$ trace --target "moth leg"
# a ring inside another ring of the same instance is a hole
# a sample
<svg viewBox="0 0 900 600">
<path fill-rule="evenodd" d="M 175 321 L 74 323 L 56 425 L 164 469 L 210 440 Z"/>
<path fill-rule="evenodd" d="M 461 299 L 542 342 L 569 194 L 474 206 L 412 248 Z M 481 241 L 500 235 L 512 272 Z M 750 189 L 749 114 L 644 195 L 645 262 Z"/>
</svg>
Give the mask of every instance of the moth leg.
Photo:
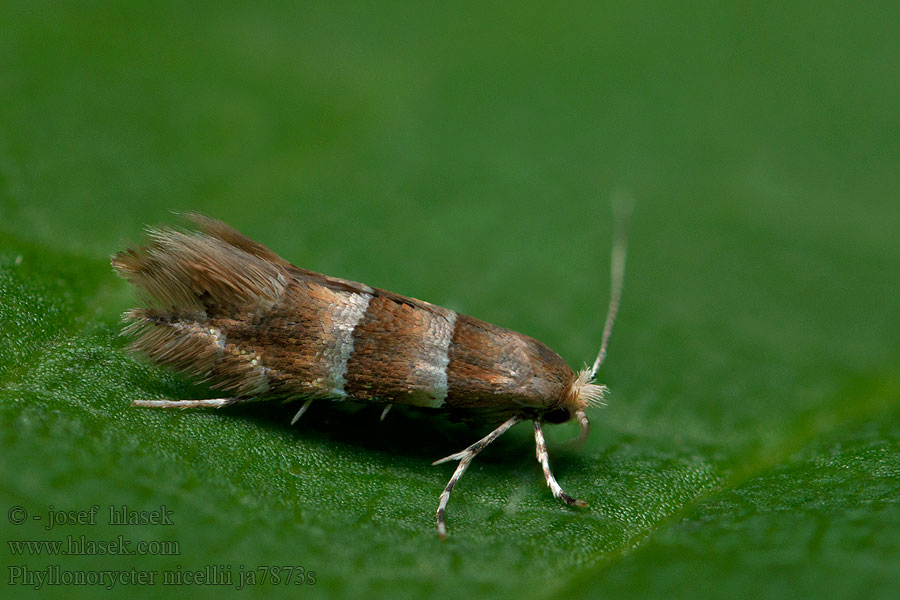
<svg viewBox="0 0 900 600">
<path fill-rule="evenodd" d="M 290 424 L 294 425 L 307 410 L 311 404 L 313 400 L 312 398 L 308 398 L 304 403 L 292 419 Z"/>
<path fill-rule="evenodd" d="M 454 487 L 476 455 L 489 444 L 521 420 L 520 416 L 513 416 L 483 438 L 462 451 L 431 463 L 435 465 L 454 460 L 460 461 L 450 480 L 441 495 L 438 509 L 436 513 L 438 534 L 442 539 L 446 537 L 446 527 L 444 517 L 445 510 L 451 493 Z"/>
<path fill-rule="evenodd" d="M 184 400 L 136 400 L 132 401 L 132 406 L 155 408 L 178 408 L 182 409 L 193 408 L 219 408 L 233 404 L 252 401 L 252 398 L 218 398 L 216 399 Z"/>
<path fill-rule="evenodd" d="M 538 420 L 533 421 L 536 445 L 536 458 L 540 463 L 548 486 L 549 486 L 554 497 L 561 500 L 567 504 L 575 506 L 586 507 L 587 503 L 581 500 L 574 499 L 563 491 L 553 475 L 550 469 L 547 449 L 541 426 Z"/>
<path fill-rule="evenodd" d="M 577 410 L 574 415 L 574 416 L 578 423 L 580 428 L 578 435 L 570 442 L 577 447 L 582 446 L 589 436 L 590 428 L 589 420 L 584 410 Z"/>
</svg>

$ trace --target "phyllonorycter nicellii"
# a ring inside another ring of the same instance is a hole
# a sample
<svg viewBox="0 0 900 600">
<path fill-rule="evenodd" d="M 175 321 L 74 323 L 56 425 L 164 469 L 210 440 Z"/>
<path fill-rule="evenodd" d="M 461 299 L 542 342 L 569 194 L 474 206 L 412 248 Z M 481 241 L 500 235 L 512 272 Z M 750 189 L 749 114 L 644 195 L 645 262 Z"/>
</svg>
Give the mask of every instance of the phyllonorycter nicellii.
<svg viewBox="0 0 900 600">
<path fill-rule="evenodd" d="M 550 469 L 541 423 L 564 423 L 574 418 L 580 425 L 580 440 L 590 431 L 586 407 L 601 404 L 607 387 L 593 382 L 603 360 L 621 296 L 626 254 L 627 208 L 619 208 L 611 262 L 611 295 L 599 353 L 591 368 L 574 372 L 557 353 L 531 337 L 413 298 L 300 268 L 221 222 L 198 214 L 187 215 L 201 231 L 170 228 L 150 229 L 147 246 L 123 251 L 111 258 L 115 271 L 138 288 L 147 306 L 125 312 L 125 333 L 135 338 L 130 348 L 153 361 L 200 379 L 225 392 L 228 397 L 196 400 L 134 400 L 134 406 L 166 408 L 218 407 L 264 399 L 303 400 L 292 425 L 316 399 L 353 400 L 383 404 L 382 419 L 392 404 L 439 408 L 459 418 L 497 427 L 489 434 L 462 451 L 434 462 L 460 461 L 439 499 L 436 524 L 440 537 L 446 536 L 444 514 L 451 492 L 476 454 L 523 419 L 533 421 L 537 457 L 552 495 L 570 505 L 587 506 L 563 492 Z"/>
</svg>

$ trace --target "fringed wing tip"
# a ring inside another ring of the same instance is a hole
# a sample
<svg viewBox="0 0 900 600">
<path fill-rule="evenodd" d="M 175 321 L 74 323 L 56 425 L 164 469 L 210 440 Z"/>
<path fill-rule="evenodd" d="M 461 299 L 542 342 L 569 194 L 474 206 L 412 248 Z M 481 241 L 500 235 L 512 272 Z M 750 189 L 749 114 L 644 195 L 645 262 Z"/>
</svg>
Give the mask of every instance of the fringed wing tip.
<svg viewBox="0 0 900 600">
<path fill-rule="evenodd" d="M 140 271 L 140 259 L 137 251 L 133 249 L 125 249 L 111 256 L 110 263 L 115 273 L 120 277 L 127 279 Z"/>
<path fill-rule="evenodd" d="M 187 217 L 199 225 L 204 231 L 194 231 L 177 228 L 147 229 L 148 243 L 140 248 L 123 250 L 112 257 L 111 264 L 117 274 L 139 288 L 142 298 L 148 305 L 177 310 L 205 308 L 211 306 L 234 306 L 272 302 L 281 297 L 288 282 L 286 276 L 288 263 L 264 246 L 250 239 L 223 223 L 196 213 L 188 213 Z"/>
</svg>

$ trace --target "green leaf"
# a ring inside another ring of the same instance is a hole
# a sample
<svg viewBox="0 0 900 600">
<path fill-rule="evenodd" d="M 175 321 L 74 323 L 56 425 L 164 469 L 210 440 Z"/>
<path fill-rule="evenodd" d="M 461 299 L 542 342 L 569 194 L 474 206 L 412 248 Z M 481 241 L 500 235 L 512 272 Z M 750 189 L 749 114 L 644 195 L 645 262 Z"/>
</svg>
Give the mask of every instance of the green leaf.
<svg viewBox="0 0 900 600">
<path fill-rule="evenodd" d="M 0 7 L 0 495 L 6 515 L 2 553 L 8 592 L 52 589 L 93 598 L 101 588 L 166 596 L 176 589 L 212 597 L 246 584 L 241 593 L 313 593 L 336 597 L 571 597 L 892 597 L 900 584 L 900 269 L 900 193 L 896 7 L 723 6 L 639 5 L 529 8 L 518 3 L 460 5 L 247 3 L 228 6 L 95 2 L 72 5 L 8 2 Z M 606 199 L 621 187 L 637 198 L 624 302 L 602 378 L 612 389 L 607 408 L 592 411 L 593 435 L 581 449 L 565 445 L 575 426 L 547 427 L 553 471 L 566 491 L 590 504 L 581 511 L 555 502 L 544 485 L 528 426 L 515 428 L 478 456 L 454 492 L 447 515 L 450 538 L 439 541 L 433 512 L 454 465 L 429 466 L 433 460 L 462 449 L 485 433 L 429 412 L 395 409 L 380 423 L 378 407 L 317 402 L 295 427 L 288 426 L 297 405 L 261 403 L 216 411 L 156 411 L 131 408 L 133 398 L 204 398 L 214 393 L 127 354 L 118 315 L 135 304 L 132 291 L 110 271 L 108 255 L 141 240 L 142 226 L 178 223 L 171 210 L 196 210 L 223 219 L 303 267 L 429 300 L 541 339 L 578 368 L 596 354 L 606 300 L 610 217 Z M 109 523 L 123 506 L 160 522 Z M 62 542 L 63 554 L 26 542 Z"/>
</svg>

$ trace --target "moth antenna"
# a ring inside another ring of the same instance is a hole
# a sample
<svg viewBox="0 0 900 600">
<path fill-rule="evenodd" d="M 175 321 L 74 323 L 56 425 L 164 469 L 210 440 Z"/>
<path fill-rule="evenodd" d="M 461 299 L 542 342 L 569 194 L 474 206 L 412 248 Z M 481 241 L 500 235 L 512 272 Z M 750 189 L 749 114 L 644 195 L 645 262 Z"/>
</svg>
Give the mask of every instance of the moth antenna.
<svg viewBox="0 0 900 600">
<path fill-rule="evenodd" d="M 630 194 L 620 191 L 614 195 L 611 202 L 614 214 L 615 228 L 610 271 L 611 291 L 609 304 L 602 336 L 601 346 L 597 356 L 589 372 L 589 380 L 593 380 L 597 372 L 605 359 L 609 340 L 618 311 L 622 294 L 627 253 L 628 229 L 633 208 L 634 202 Z"/>
</svg>

